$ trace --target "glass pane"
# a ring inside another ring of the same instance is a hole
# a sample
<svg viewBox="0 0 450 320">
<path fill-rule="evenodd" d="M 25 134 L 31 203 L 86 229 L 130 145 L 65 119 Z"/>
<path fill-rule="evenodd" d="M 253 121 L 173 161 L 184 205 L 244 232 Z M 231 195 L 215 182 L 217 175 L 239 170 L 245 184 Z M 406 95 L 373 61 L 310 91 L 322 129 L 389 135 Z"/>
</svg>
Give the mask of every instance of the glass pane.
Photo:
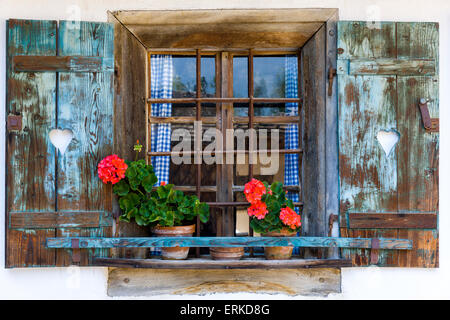
<svg viewBox="0 0 450 320">
<path fill-rule="evenodd" d="M 173 61 L 174 70 L 173 77 L 173 91 L 174 98 L 189 97 L 196 97 L 196 57 L 190 57 L 174 56 Z M 214 97 L 216 92 L 215 87 L 215 57 L 201 57 L 201 97 Z"/>
<path fill-rule="evenodd" d="M 209 56 L 207 57 L 201 57 L 201 97 L 215 97 L 216 92 L 215 61 L 215 56 Z"/>
<path fill-rule="evenodd" d="M 298 115 L 298 103 L 260 103 L 254 105 L 254 116 L 265 116 L 269 117 L 278 116 L 294 116 Z"/>
<path fill-rule="evenodd" d="M 171 104 L 172 112 L 172 116 L 175 117 L 183 117 L 190 116 L 195 117 L 196 115 L 196 105 L 193 103 L 173 103 Z M 153 105 L 152 103 L 152 107 L 153 109 Z"/>
<path fill-rule="evenodd" d="M 248 117 L 248 112 L 249 104 L 247 103 L 235 103 L 233 104 L 234 116 L 237 117 Z"/>
<path fill-rule="evenodd" d="M 248 97 L 248 57 L 243 56 L 243 57 L 237 56 L 233 58 L 233 97 Z"/>
<path fill-rule="evenodd" d="M 297 84 L 297 76 L 298 72 L 297 63 L 297 56 L 293 55 L 286 55 L 282 56 L 254 56 L 254 97 L 277 98 L 294 97 L 292 93 L 286 93 L 286 81 L 290 82 L 291 86 L 295 86 L 295 88 L 288 87 L 296 92 Z"/>
<path fill-rule="evenodd" d="M 278 116 L 294 116 L 298 115 L 298 103 L 255 103 L 254 106 L 254 116 L 265 116 L 269 117 Z M 234 103 L 234 117 L 248 117 L 248 111 L 249 103 Z"/>
<path fill-rule="evenodd" d="M 215 103 L 203 103 L 201 109 L 201 116 L 204 117 L 215 117 L 216 115 L 216 111 L 217 107 Z"/>
<path fill-rule="evenodd" d="M 173 56 L 173 84 L 172 82 L 173 93 L 172 94 L 173 98 L 177 98 L 196 97 L 196 58 L 192 56 Z M 152 79 L 153 82 L 153 76 Z"/>
</svg>

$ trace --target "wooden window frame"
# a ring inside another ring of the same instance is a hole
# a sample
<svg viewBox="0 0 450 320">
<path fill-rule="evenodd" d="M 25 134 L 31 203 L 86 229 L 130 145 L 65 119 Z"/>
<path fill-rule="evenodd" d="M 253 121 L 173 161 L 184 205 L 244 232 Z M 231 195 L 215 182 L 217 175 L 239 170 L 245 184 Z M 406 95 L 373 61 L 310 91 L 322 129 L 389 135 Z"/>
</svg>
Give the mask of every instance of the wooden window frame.
<svg viewBox="0 0 450 320">
<path fill-rule="evenodd" d="M 255 124 L 261 123 L 270 124 L 297 124 L 301 128 L 302 97 L 299 93 L 297 98 L 254 98 L 254 72 L 253 68 L 254 56 L 272 56 L 290 54 L 295 54 L 298 60 L 298 66 L 300 66 L 300 49 L 291 50 L 287 49 L 274 50 L 268 50 L 253 48 L 247 50 L 231 51 L 224 48 L 212 51 L 204 51 L 200 49 L 186 49 L 181 52 L 169 50 L 148 51 L 148 75 L 149 79 L 148 96 L 151 97 L 151 80 L 150 76 L 151 64 L 151 56 L 157 54 L 193 56 L 195 52 L 196 66 L 196 98 L 147 98 L 147 113 L 148 117 L 146 151 L 147 163 L 151 162 L 151 156 L 191 155 L 195 157 L 203 155 L 199 139 L 194 151 L 176 152 L 155 152 L 150 151 L 151 131 L 152 124 L 167 123 L 189 124 L 195 121 L 201 121 L 205 123 L 216 123 L 218 128 L 222 133 L 222 137 L 225 141 L 226 137 L 223 133 L 235 123 L 248 123 L 249 129 L 253 129 Z M 207 202 L 209 206 L 220 210 L 222 219 L 221 228 L 217 227 L 218 235 L 235 236 L 236 222 L 228 216 L 234 215 L 232 208 L 249 206 L 249 202 L 223 201 L 217 201 L 224 192 L 233 198 L 235 192 L 243 191 L 244 186 L 235 186 L 232 180 L 230 186 L 223 182 L 233 179 L 232 170 L 226 170 L 226 177 L 220 174 L 217 175 L 216 188 L 216 202 Z M 151 117 L 151 109 L 153 103 L 195 103 L 196 117 Z M 248 57 L 248 97 L 231 97 L 233 93 L 233 59 L 236 55 Z M 201 56 L 215 56 L 216 89 L 215 98 L 201 97 Z M 256 102 L 263 103 L 298 103 L 298 116 L 268 116 L 254 117 L 254 106 Z M 196 186 L 182 186 L 182 191 L 195 191 L 198 198 L 201 199 L 201 193 L 212 190 L 201 185 L 201 162 L 196 160 Z M 249 140 L 249 150 L 220 150 L 215 152 L 236 154 L 241 153 L 249 154 L 270 151 L 268 150 L 258 150 L 251 134 Z M 216 117 L 201 117 L 201 109 L 202 103 L 216 103 Z M 248 116 L 242 117 L 234 117 L 233 110 L 233 103 L 248 103 Z M 281 154 L 299 154 L 299 176 L 301 165 L 303 150 L 299 149 L 287 149 L 269 150 Z M 301 182 L 299 186 L 285 186 L 285 190 L 299 191 L 300 201 L 294 202 L 294 206 L 299 207 L 303 206 L 301 199 Z M 195 236 L 200 237 L 200 221 L 197 216 Z M 249 162 L 249 182 L 253 177 L 253 164 Z M 300 92 L 300 67 L 298 73 L 298 92 Z M 303 143 L 300 131 L 298 135 L 299 147 Z M 196 258 L 200 257 L 200 248 L 196 248 Z M 217 164 L 217 171 L 223 166 L 235 166 L 225 164 L 221 165 Z M 253 236 L 253 231 L 249 225 L 249 236 Z M 253 256 L 253 248 L 250 248 L 250 255 Z M 229 117 L 229 121 L 222 121 L 225 117 Z M 180 189 L 176 185 L 174 189 Z"/>
</svg>

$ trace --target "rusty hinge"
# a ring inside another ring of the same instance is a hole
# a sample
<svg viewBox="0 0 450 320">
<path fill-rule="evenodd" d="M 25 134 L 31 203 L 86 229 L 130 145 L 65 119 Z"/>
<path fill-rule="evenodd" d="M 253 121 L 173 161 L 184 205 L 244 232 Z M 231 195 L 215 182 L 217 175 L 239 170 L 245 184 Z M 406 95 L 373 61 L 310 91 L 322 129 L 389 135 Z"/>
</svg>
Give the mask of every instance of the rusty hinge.
<svg viewBox="0 0 450 320">
<path fill-rule="evenodd" d="M 419 107 L 423 124 L 426 131 L 431 132 L 439 132 L 439 119 L 437 118 L 431 118 L 429 113 L 428 106 L 429 99 L 421 98 L 419 101 Z"/>
<path fill-rule="evenodd" d="M 333 81 L 335 76 L 336 76 L 336 69 L 330 66 L 329 70 L 328 71 L 328 96 L 332 96 Z"/>
<path fill-rule="evenodd" d="M 328 233 L 328 237 L 331 237 L 332 235 L 332 231 L 334 222 L 338 221 L 338 215 L 332 214 L 329 216 Z"/>
<path fill-rule="evenodd" d="M 22 116 L 20 115 L 8 115 L 7 120 L 7 127 L 8 131 L 18 131 L 22 130 Z"/>
</svg>

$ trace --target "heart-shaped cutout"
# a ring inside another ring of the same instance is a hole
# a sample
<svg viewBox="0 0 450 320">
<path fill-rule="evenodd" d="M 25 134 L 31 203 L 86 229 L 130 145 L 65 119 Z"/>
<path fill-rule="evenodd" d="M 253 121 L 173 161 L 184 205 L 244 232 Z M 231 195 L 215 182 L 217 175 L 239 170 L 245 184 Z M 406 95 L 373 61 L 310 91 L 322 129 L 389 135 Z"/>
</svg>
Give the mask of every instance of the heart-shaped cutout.
<svg viewBox="0 0 450 320">
<path fill-rule="evenodd" d="M 392 130 L 387 131 L 383 130 L 380 130 L 377 135 L 377 139 L 384 151 L 387 157 L 388 157 L 395 146 L 398 142 L 400 137 L 400 134 L 396 131 L 392 129 Z"/>
<path fill-rule="evenodd" d="M 69 129 L 63 129 L 65 130 L 57 129 L 52 129 L 49 133 L 49 137 L 52 144 L 60 151 L 61 155 L 65 155 L 64 154 L 73 137 L 73 132 Z"/>
</svg>

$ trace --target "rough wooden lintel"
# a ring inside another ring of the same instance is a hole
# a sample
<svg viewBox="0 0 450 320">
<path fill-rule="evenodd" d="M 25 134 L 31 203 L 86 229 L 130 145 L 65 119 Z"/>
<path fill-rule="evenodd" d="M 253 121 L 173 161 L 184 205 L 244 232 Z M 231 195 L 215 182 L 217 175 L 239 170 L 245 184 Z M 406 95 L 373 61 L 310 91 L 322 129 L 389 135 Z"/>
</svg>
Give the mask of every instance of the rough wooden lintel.
<svg viewBox="0 0 450 320">
<path fill-rule="evenodd" d="M 221 270 L 204 270 L 150 269 L 124 268 L 109 268 L 107 295 L 112 296 L 152 296 L 166 294 L 176 295 L 187 294 L 202 295 L 216 293 L 237 293 L 241 292 L 274 294 L 323 296 L 333 293 L 341 293 L 341 273 L 339 268 L 321 268 L 307 269 L 303 268 L 283 269 L 281 273 L 279 269 L 257 269 L 247 270 L 243 269 Z"/>
</svg>

